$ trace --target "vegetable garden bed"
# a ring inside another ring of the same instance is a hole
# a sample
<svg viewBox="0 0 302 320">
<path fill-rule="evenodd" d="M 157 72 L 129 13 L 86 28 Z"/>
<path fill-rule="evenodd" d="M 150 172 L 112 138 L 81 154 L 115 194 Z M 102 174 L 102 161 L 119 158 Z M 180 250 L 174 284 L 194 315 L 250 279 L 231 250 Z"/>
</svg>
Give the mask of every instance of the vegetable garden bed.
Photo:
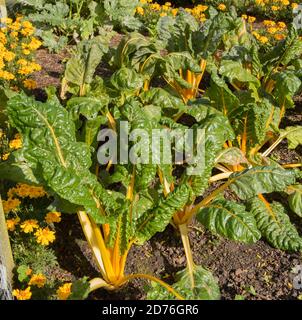
<svg viewBox="0 0 302 320">
<path fill-rule="evenodd" d="M 147 299 L 248 300 L 302 300 L 299 271 L 302 264 L 302 170 L 302 34 L 293 11 L 300 5 L 292 1 L 247 1 L 244 8 L 235 1 L 195 1 L 185 10 L 172 3 L 156 3 L 146 0 L 127 2 L 119 0 L 60 2 L 42 0 L 34 3 L 9 3 L 9 18 L 1 21 L 0 46 L 0 189 L 15 262 L 12 296 L 19 300 L 38 299 L 143 300 Z M 171 143 L 148 150 L 149 135 L 159 131 L 177 136 Z M 140 140 L 125 141 L 124 123 L 131 131 L 140 130 Z M 161 158 L 172 152 L 171 162 L 152 162 L 156 150 Z M 107 142 L 115 136 L 119 141 L 112 150 Z M 124 150 L 127 142 L 132 148 L 126 160 Z M 13 15 L 13 8 L 22 14 Z M 148 137 L 145 141 L 142 130 Z"/>
</svg>

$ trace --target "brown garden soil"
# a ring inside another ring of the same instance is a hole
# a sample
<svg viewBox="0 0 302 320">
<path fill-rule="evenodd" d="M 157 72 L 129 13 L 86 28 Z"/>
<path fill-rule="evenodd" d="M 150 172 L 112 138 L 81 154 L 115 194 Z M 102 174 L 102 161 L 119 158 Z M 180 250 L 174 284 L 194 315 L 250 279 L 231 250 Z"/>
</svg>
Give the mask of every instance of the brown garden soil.
<svg viewBox="0 0 302 320">
<path fill-rule="evenodd" d="M 295 266 L 302 265 L 302 253 L 289 253 L 273 248 L 263 240 L 251 245 L 241 244 L 223 239 L 208 232 L 197 222 L 193 222 L 190 228 L 190 239 L 195 263 L 206 267 L 212 271 L 217 278 L 221 289 L 222 299 L 234 299 L 236 295 L 241 295 L 248 299 L 256 300 L 279 299 L 296 299 L 302 292 L 294 289 L 292 285 L 294 275 L 292 271 Z M 173 283 L 175 274 L 184 268 L 186 263 L 183 247 L 179 236 L 172 226 L 168 226 L 165 232 L 158 234 L 142 246 L 133 246 L 128 257 L 126 273 L 146 273 L 158 276 L 168 282 Z M 58 259 L 58 267 L 48 271 L 58 279 L 68 281 L 86 276 L 90 278 L 99 276 L 94 263 L 91 252 L 85 240 L 76 215 L 64 215 L 61 223 L 56 227 L 57 239 L 53 246 Z M 68 55 L 67 51 L 61 54 L 48 54 L 46 50 L 39 50 L 38 59 L 44 69 L 35 76 L 40 87 L 34 92 L 38 99 L 45 100 L 45 94 L 43 90 L 47 85 L 53 85 L 59 88 L 61 75 L 63 71 L 62 63 Z M 145 289 L 149 284 L 143 280 L 134 280 L 118 291 L 114 292 L 99 290 L 90 295 L 90 299 L 110 300 L 141 299 L 146 298 Z M 288 150 L 286 140 L 277 148 L 272 155 L 282 163 L 293 163 L 301 161 L 302 153 L 301 146 L 295 150 Z M 302 108 L 301 97 L 297 97 L 297 108 L 289 111 L 283 121 L 282 126 L 302 124 Z M 298 229 L 302 233 L 302 221 L 290 216 Z M 111 74 L 105 66 L 101 66 L 99 72 L 105 74 Z M 228 192 L 226 197 L 233 197 Z M 273 200 L 275 195 L 271 195 Z"/>
</svg>

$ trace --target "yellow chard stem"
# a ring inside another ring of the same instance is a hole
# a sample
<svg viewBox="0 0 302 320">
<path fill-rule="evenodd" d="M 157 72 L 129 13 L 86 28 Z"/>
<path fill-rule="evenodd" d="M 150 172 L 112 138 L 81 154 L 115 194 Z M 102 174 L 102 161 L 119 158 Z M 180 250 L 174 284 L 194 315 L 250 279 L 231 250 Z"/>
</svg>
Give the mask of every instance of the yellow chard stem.
<svg viewBox="0 0 302 320">
<path fill-rule="evenodd" d="M 192 290 L 195 286 L 194 273 L 195 265 L 194 263 L 191 249 L 188 234 L 188 229 L 187 224 L 182 224 L 178 226 L 181 236 L 182 241 L 184 248 L 187 261 L 187 265 L 191 282 L 191 284 Z"/>
<path fill-rule="evenodd" d="M 89 291 L 90 293 L 96 290 L 101 288 L 105 288 L 109 290 L 114 290 L 115 288 L 115 287 L 109 284 L 101 278 L 95 278 L 89 281 L 90 287 Z"/>
<path fill-rule="evenodd" d="M 144 88 L 143 88 L 145 92 L 149 90 L 149 82 L 150 81 L 146 80 L 144 82 Z"/>
<path fill-rule="evenodd" d="M 112 282 L 116 281 L 117 277 L 117 276 L 114 271 L 113 268 L 109 251 L 107 248 L 102 235 L 100 228 L 96 225 L 94 221 L 91 220 L 91 224 L 96 238 L 98 247 L 99 247 L 101 252 L 105 270 L 106 271 L 107 279 L 110 281 L 108 282 Z"/>
<path fill-rule="evenodd" d="M 229 180 L 214 191 L 212 193 L 197 204 L 190 210 L 188 216 L 191 217 L 199 211 L 200 209 L 208 204 L 214 199 L 223 191 L 232 183 L 232 180 Z"/>
<path fill-rule="evenodd" d="M 99 269 L 103 277 L 107 282 L 108 279 L 103 260 L 102 253 L 98 245 L 95 233 L 94 232 L 90 220 L 88 216 L 85 212 L 81 211 L 78 212 L 78 217 L 83 231 L 86 238 L 91 248 L 97 263 Z"/>
<path fill-rule="evenodd" d="M 285 164 L 281 166 L 284 168 L 297 168 L 302 167 L 302 163 L 297 163 L 295 164 Z"/>
<path fill-rule="evenodd" d="M 224 172 L 222 173 L 221 173 L 211 177 L 209 180 L 210 184 L 211 183 L 221 180 L 229 178 L 232 173 L 233 175 L 233 172 Z"/>
<path fill-rule="evenodd" d="M 115 131 L 116 131 L 116 122 L 114 118 L 113 117 L 110 112 L 107 112 L 106 116 L 109 122 L 111 128 Z"/>
</svg>

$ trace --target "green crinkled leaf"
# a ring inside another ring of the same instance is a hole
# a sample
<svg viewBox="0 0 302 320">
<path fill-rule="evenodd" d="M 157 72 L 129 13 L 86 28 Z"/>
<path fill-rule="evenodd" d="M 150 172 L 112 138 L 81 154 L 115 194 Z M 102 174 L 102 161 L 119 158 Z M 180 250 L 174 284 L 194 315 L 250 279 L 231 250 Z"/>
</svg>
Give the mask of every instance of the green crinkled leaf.
<svg viewBox="0 0 302 320">
<path fill-rule="evenodd" d="M 117 26 L 127 27 L 127 26 L 131 29 L 138 29 L 141 25 L 140 21 L 134 17 L 136 7 L 140 5 L 138 0 L 131 1 L 127 0 L 105 0 L 100 3 L 102 4 L 105 16 L 108 17 L 110 22 Z M 103 19 L 99 22 L 103 23 Z"/>
<path fill-rule="evenodd" d="M 283 191 L 287 186 L 295 183 L 295 173 L 291 170 L 286 170 L 280 167 L 266 166 L 260 166 L 249 169 L 247 169 L 241 172 L 232 174 L 229 181 L 230 189 L 235 192 L 238 197 L 243 200 L 247 200 L 254 197 L 258 194 L 275 192 L 276 191 Z"/>
<path fill-rule="evenodd" d="M 302 41 L 299 37 L 298 31 L 293 24 L 289 26 L 289 32 L 286 38 L 282 41 L 281 41 L 266 54 L 262 59 L 262 63 L 268 67 L 269 69 L 280 65 L 287 66 L 291 61 L 300 57 L 302 52 Z"/>
<path fill-rule="evenodd" d="M 0 175 L 1 179 L 8 180 L 20 183 L 25 183 L 29 184 L 42 185 L 44 184 L 44 180 L 42 176 L 42 173 L 39 167 L 38 167 L 33 164 L 32 167 L 22 156 L 22 152 L 15 152 L 12 156 L 11 154 L 8 161 L 0 163 Z"/>
<path fill-rule="evenodd" d="M 260 239 L 261 235 L 257 228 L 255 219 L 251 213 L 247 212 L 245 206 L 240 204 L 222 199 L 217 199 L 199 211 L 196 218 L 208 229 L 212 232 L 223 236 L 233 240 L 248 243 L 254 243 Z"/>
<path fill-rule="evenodd" d="M 239 100 L 234 94 L 228 87 L 224 80 L 219 78 L 219 76 L 214 73 L 211 79 L 211 82 L 209 87 L 206 92 L 206 94 L 211 100 L 212 104 L 216 109 L 221 111 L 222 112 L 227 115 L 239 107 Z"/>
<path fill-rule="evenodd" d="M 267 134 L 271 129 L 270 125 L 272 124 L 273 120 L 272 116 L 276 109 L 271 102 L 267 99 L 262 99 L 256 103 L 246 103 L 240 106 L 236 111 L 232 113 L 230 121 L 232 123 L 234 130 L 237 135 L 243 136 L 244 132 L 246 132 L 247 142 L 248 147 L 253 148 L 258 144 L 262 144 L 266 138 Z"/>
<path fill-rule="evenodd" d="M 103 54 L 108 51 L 109 39 L 107 39 L 102 36 L 98 36 L 90 40 L 85 40 L 81 42 L 77 45 L 76 50 L 74 54 L 68 61 L 66 65 L 64 77 L 66 81 L 71 83 L 75 85 L 81 86 L 89 84 L 93 81 L 94 74 L 97 67 L 101 61 Z"/>
<path fill-rule="evenodd" d="M 71 292 L 70 297 L 69 295 L 68 300 L 84 300 L 88 297 L 90 288 L 90 285 L 87 277 L 84 277 L 84 278 L 76 280 L 72 283 Z"/>
<path fill-rule="evenodd" d="M 163 73 L 165 78 L 169 83 L 175 81 L 179 85 L 184 88 L 192 88 L 192 85 L 181 77 L 179 74 L 179 69 L 189 70 L 197 74 L 202 72 L 199 64 L 192 56 L 189 52 L 185 51 L 181 52 L 172 52 L 164 57 L 164 61 L 162 65 Z"/>
<path fill-rule="evenodd" d="M 135 70 L 124 67 L 122 67 L 117 71 L 113 74 L 110 80 L 111 84 L 115 89 L 116 90 L 125 94 L 129 94 L 137 92 L 143 87 L 143 79 L 141 75 L 135 72 Z"/>
<path fill-rule="evenodd" d="M 250 201 L 249 205 L 251 213 L 253 214 L 257 223 L 258 228 L 265 239 L 273 246 L 282 250 L 294 251 L 298 251 L 302 250 L 302 239 L 299 235 L 295 227 L 292 225 L 288 216 L 286 213 L 285 209 L 280 203 L 274 202 L 270 204 L 264 198 L 264 202 L 258 198 L 254 198 L 254 199 Z"/>
<path fill-rule="evenodd" d="M 195 270 L 194 275 L 195 285 L 193 289 L 191 286 L 191 282 L 189 274 L 187 269 L 182 270 L 176 274 L 176 278 L 177 282 L 172 285 L 173 289 L 187 300 L 220 300 L 220 292 L 219 287 L 216 280 L 210 271 L 206 269 L 201 266 L 195 266 Z M 158 284 L 153 284 L 152 288 L 148 292 L 148 300 L 170 300 L 175 299 L 175 296 L 167 291 L 167 290 Z"/>
<path fill-rule="evenodd" d="M 140 217 L 136 223 L 137 229 L 136 239 L 139 244 L 141 244 L 148 240 L 155 234 L 164 230 L 169 223 L 174 213 L 175 213 L 181 209 L 185 206 L 189 199 L 190 193 L 190 189 L 187 185 L 182 185 L 177 188 L 165 198 L 162 198 L 159 202 L 158 206 L 151 210 L 146 212 Z"/>
<path fill-rule="evenodd" d="M 280 108 L 292 108 L 296 105 L 295 104 L 293 100 L 294 95 L 296 94 L 301 86 L 302 83 L 300 79 L 292 72 L 284 71 L 285 72 L 276 73 L 278 74 L 274 75 L 273 80 L 276 81 L 275 86 L 273 93 L 273 94 L 277 101 Z"/>
<path fill-rule="evenodd" d="M 231 83 L 237 80 L 238 81 L 244 83 L 252 83 L 254 86 L 259 87 L 260 83 L 258 79 L 250 72 L 242 66 L 241 62 L 237 61 L 227 60 L 223 60 L 220 67 L 219 72 L 224 76 L 228 78 Z"/>
<path fill-rule="evenodd" d="M 157 166 L 151 164 L 143 165 L 137 164 L 135 170 L 136 168 L 136 176 L 135 174 L 136 179 L 134 188 L 140 191 L 144 190 L 148 188 L 155 177 L 157 172 Z"/>
<path fill-rule="evenodd" d="M 33 169 L 39 168 L 46 185 L 48 186 L 63 199 L 80 206 L 83 206 L 87 212 L 94 218 L 96 222 L 104 222 L 104 216 L 102 216 L 99 209 L 100 199 L 105 207 L 113 205 L 111 198 L 98 182 L 96 177 L 90 172 L 91 160 L 90 150 L 88 145 L 83 143 L 77 142 L 75 136 L 75 126 L 68 112 L 54 100 L 46 103 L 39 102 L 22 94 L 12 98 L 9 102 L 7 108 L 8 113 L 11 124 L 22 134 L 23 144 L 22 153 L 24 158 L 23 162 Z"/>
<path fill-rule="evenodd" d="M 290 126 L 280 130 L 280 135 L 287 138 L 288 144 L 288 148 L 291 149 L 295 149 L 297 146 L 302 144 L 302 126 Z"/>
<path fill-rule="evenodd" d="M 70 99 L 67 104 L 67 107 L 72 116 L 74 120 L 78 119 L 80 115 L 81 115 L 85 116 L 88 120 L 95 119 L 100 111 L 104 110 L 107 106 L 109 102 L 109 97 L 104 95 L 102 100 L 98 97 L 91 96 L 81 97 L 75 97 Z"/>
<path fill-rule="evenodd" d="M 207 117 L 212 115 L 213 114 L 221 114 L 218 110 L 214 109 L 211 105 L 211 101 L 209 99 L 205 98 L 200 98 L 198 99 L 192 100 L 188 102 L 186 110 L 186 114 L 187 114 L 195 118 L 195 119 L 198 123 Z"/>
<path fill-rule="evenodd" d="M 294 186 L 289 186 L 288 189 L 291 192 L 288 198 L 288 202 L 291 210 L 297 214 L 298 216 L 302 218 L 302 185 L 292 185 Z"/>
<path fill-rule="evenodd" d="M 20 282 L 24 282 L 29 280 L 28 270 L 31 269 L 26 265 L 20 265 L 17 269 L 18 279 Z"/>
<path fill-rule="evenodd" d="M 161 107 L 161 109 L 165 110 L 169 110 L 171 109 L 175 111 L 173 112 L 178 112 L 183 110 L 185 109 L 185 105 L 181 99 L 171 94 L 167 91 L 161 88 L 151 88 L 150 90 L 146 91 L 143 92 L 140 96 L 141 100 L 146 104 L 150 104 Z"/>
<path fill-rule="evenodd" d="M 160 51 L 161 48 L 155 39 L 148 37 L 136 32 L 133 32 L 122 38 L 115 52 L 113 63 L 117 69 L 124 67 L 133 68 L 136 72 L 140 72 L 148 79 L 152 78 L 152 76 L 156 68 L 158 60 L 161 60 Z"/>
<path fill-rule="evenodd" d="M 231 127 L 228 122 L 227 118 L 219 114 L 213 113 L 201 121 L 200 122 L 197 127 L 199 129 L 203 129 L 205 134 L 204 139 L 204 163 L 200 166 L 197 167 L 198 171 L 191 177 L 192 185 L 191 185 L 195 195 L 199 196 L 204 192 L 208 185 L 208 181 L 211 175 L 213 167 L 214 167 L 216 158 L 221 150 L 222 152 L 224 142 L 228 140 L 233 138 L 233 132 Z"/>
<path fill-rule="evenodd" d="M 216 163 L 221 163 L 229 165 L 236 165 L 244 163 L 247 163 L 247 160 L 243 152 L 238 148 L 235 147 L 231 147 L 221 151 L 216 160 Z"/>
</svg>

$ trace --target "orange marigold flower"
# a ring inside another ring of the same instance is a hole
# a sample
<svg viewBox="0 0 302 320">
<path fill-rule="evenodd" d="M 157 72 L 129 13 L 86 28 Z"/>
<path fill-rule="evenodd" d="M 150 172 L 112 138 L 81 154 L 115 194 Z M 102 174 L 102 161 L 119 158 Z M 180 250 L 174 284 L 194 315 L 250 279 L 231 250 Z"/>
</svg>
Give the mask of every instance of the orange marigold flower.
<svg viewBox="0 0 302 320">
<path fill-rule="evenodd" d="M 23 231 L 25 233 L 32 233 L 34 230 L 35 229 L 39 228 L 38 221 L 34 219 L 30 219 L 25 221 L 20 225 L 20 227 Z"/>
<path fill-rule="evenodd" d="M 28 287 L 27 289 L 23 290 L 21 290 L 17 289 L 13 290 L 13 296 L 15 296 L 17 300 L 27 300 L 31 299 L 32 294 L 30 290 L 32 288 Z"/>
<path fill-rule="evenodd" d="M 67 300 L 71 293 L 71 291 L 72 283 L 65 283 L 65 284 L 59 287 L 57 291 L 57 295 L 59 300 Z"/>
<path fill-rule="evenodd" d="M 39 288 L 41 288 L 45 286 L 46 281 L 46 277 L 42 274 L 34 274 L 31 278 L 29 282 L 29 285 L 34 285 L 38 287 Z"/>
<path fill-rule="evenodd" d="M 14 218 L 16 219 L 12 219 L 6 220 L 6 223 L 8 231 L 15 231 L 16 225 L 20 222 L 20 218 Z"/>
<path fill-rule="evenodd" d="M 59 212 L 50 212 L 46 215 L 45 220 L 48 224 L 53 223 L 57 223 L 61 222 L 61 213 Z"/>
<path fill-rule="evenodd" d="M 55 232 L 50 230 L 47 226 L 46 228 L 42 229 L 43 228 L 38 229 L 35 234 L 37 242 L 40 244 L 44 246 L 46 246 L 55 241 Z"/>
</svg>

